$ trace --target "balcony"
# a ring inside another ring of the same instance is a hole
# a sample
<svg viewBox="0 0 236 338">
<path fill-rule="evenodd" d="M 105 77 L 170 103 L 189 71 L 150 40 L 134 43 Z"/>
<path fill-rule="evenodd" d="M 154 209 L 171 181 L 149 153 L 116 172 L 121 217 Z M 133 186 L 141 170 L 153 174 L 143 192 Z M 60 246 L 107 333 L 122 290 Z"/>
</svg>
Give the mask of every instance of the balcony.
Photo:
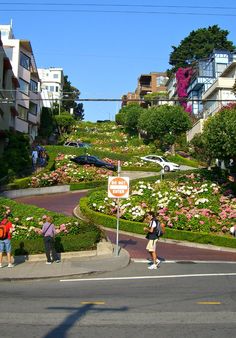
<svg viewBox="0 0 236 338">
<path fill-rule="evenodd" d="M 229 78 L 219 77 L 206 91 L 203 95 L 202 97 L 203 101 L 205 98 L 205 100 L 211 95 L 215 92 L 220 90 L 221 89 L 229 89 L 231 90 L 235 82 L 235 79 L 233 78 Z"/>
</svg>

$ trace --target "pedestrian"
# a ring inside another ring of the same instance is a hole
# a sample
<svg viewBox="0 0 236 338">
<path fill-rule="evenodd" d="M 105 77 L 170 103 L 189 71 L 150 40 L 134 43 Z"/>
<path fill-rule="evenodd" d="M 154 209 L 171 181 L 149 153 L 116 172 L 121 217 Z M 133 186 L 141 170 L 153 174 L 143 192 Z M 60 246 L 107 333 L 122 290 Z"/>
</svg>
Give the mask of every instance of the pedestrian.
<svg viewBox="0 0 236 338">
<path fill-rule="evenodd" d="M 150 253 L 152 261 L 152 264 L 147 268 L 150 269 L 157 269 L 157 266 L 158 268 L 160 264 L 160 260 L 157 257 L 156 247 L 157 245 L 158 238 L 156 230 L 157 228 L 157 224 L 158 220 L 156 218 L 155 213 L 149 211 L 147 219 L 149 223 L 149 225 L 148 227 L 144 227 L 144 232 L 146 232 L 147 233 L 146 238 L 148 239 L 148 243 L 146 247 L 146 250 Z"/>
<path fill-rule="evenodd" d="M 47 216 L 45 220 L 46 220 L 42 228 L 42 233 L 44 241 L 46 257 L 47 259 L 46 264 L 50 264 L 54 261 L 57 263 L 61 262 L 60 261 L 56 252 L 55 247 L 55 240 L 56 230 L 54 225 L 52 222 L 52 218 L 49 216 Z"/>
<path fill-rule="evenodd" d="M 32 155 L 32 164 L 33 170 L 36 170 L 37 168 L 38 156 L 38 152 L 36 148 L 33 148 Z"/>
<path fill-rule="evenodd" d="M 13 227 L 11 221 L 7 218 L 11 215 L 11 211 L 9 208 L 5 208 L 7 209 L 3 212 L 3 218 L 1 222 L 0 223 L 0 231 L 1 235 L 0 244 L 0 268 L 2 268 L 3 267 L 2 262 L 3 258 L 3 254 L 4 250 L 6 251 L 8 264 L 8 268 L 12 268 L 14 266 L 11 262 L 11 235 L 13 231 Z"/>
</svg>

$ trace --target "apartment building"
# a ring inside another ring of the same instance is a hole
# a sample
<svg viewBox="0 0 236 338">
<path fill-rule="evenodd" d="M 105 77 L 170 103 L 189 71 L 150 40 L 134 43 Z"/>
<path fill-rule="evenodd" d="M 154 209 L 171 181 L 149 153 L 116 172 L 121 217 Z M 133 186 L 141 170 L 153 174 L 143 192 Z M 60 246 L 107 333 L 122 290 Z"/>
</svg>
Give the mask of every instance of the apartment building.
<svg viewBox="0 0 236 338">
<path fill-rule="evenodd" d="M 144 96 L 151 93 L 164 92 L 166 92 L 167 88 L 166 85 L 168 78 L 165 72 L 152 72 L 148 74 L 141 74 L 139 78 L 138 79 L 137 87 L 134 93 L 130 92 L 122 97 L 122 105 L 126 105 L 128 103 L 133 102 L 137 102 L 137 101 L 143 106 L 147 106 L 147 105 L 144 101 Z"/>
<path fill-rule="evenodd" d="M 61 68 L 56 68 L 50 67 L 52 68 L 38 68 L 38 72 L 40 80 L 41 85 L 42 103 L 44 107 L 52 108 L 54 103 L 58 101 L 60 107 L 61 102 L 63 94 L 64 78 L 63 69 Z"/>
<path fill-rule="evenodd" d="M 16 90 L 19 86 L 19 82 L 14 75 L 10 61 L 6 55 L 3 46 L 1 38 L 1 33 L 0 36 L 0 155 L 3 151 L 4 147 L 7 143 L 7 135 L 6 131 L 8 131 L 12 128 L 13 130 L 15 126 L 15 118 L 17 114 L 15 107 Z"/>
<path fill-rule="evenodd" d="M 12 70 L 20 85 L 16 92 L 15 103 L 15 111 L 17 112 L 14 123 L 14 129 L 20 132 L 28 134 L 32 143 L 38 134 L 38 130 L 40 122 L 41 104 L 41 95 L 39 91 L 39 78 L 36 64 L 31 44 L 29 40 L 15 39 L 12 28 L 12 24 L 10 25 L 0 25 L 0 29 L 2 38 L 3 48 L 11 64 Z"/>
<path fill-rule="evenodd" d="M 202 99 L 205 93 L 219 77 L 229 64 L 232 63 L 236 56 L 235 54 L 225 50 L 214 50 L 209 57 L 203 60 L 199 60 L 196 65 L 193 69 L 193 74 L 187 90 L 188 95 L 188 99 L 191 103 L 192 109 L 192 113 L 197 117 L 202 116 L 203 112 L 203 104 Z"/>
<path fill-rule="evenodd" d="M 236 100 L 235 94 L 233 94 L 232 89 L 236 79 L 236 54 L 225 51 L 214 51 L 208 61 L 205 61 L 205 67 L 200 62 L 198 74 L 203 76 L 193 78 L 189 93 L 194 93 L 194 89 L 196 92 L 196 96 L 192 98 L 193 113 L 199 117 L 198 121 L 193 125 L 192 129 L 187 132 L 187 141 L 191 141 L 194 136 L 198 133 L 202 133 L 205 121 L 208 117 L 213 115 L 224 106 Z M 197 97 L 198 101 L 194 101 Z"/>
<path fill-rule="evenodd" d="M 227 66 L 221 74 L 205 92 L 202 97 L 203 105 L 203 118 L 206 119 L 210 116 L 214 115 L 217 112 L 223 107 L 233 102 L 234 104 L 236 101 L 236 95 L 232 91 L 232 89 L 236 80 L 236 60 Z"/>
</svg>

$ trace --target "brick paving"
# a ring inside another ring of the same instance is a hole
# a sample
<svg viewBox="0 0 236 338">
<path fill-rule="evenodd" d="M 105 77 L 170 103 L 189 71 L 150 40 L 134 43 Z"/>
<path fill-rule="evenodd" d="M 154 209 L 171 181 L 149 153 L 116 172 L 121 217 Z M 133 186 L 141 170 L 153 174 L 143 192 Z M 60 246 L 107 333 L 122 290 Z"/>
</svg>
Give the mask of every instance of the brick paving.
<svg viewBox="0 0 236 338">
<path fill-rule="evenodd" d="M 185 260 L 190 261 L 194 260 L 209 261 L 229 261 L 236 262 L 236 252 L 231 252 L 215 250 L 204 249 L 175 244 L 166 243 L 159 241 L 158 244 L 158 256 L 163 260 Z M 28 204 L 32 204 L 45 209 L 68 215 L 72 215 L 74 209 L 78 203 L 80 198 L 86 195 L 86 192 L 70 192 L 50 195 L 23 197 L 15 199 L 17 201 Z M 147 242 L 145 238 L 139 238 L 129 235 L 119 234 L 119 245 L 128 251 L 131 258 L 144 259 L 148 257 L 148 254 L 145 249 Z M 106 233 L 110 240 L 114 243 L 116 242 L 116 233 L 113 231 L 106 230 Z"/>
</svg>

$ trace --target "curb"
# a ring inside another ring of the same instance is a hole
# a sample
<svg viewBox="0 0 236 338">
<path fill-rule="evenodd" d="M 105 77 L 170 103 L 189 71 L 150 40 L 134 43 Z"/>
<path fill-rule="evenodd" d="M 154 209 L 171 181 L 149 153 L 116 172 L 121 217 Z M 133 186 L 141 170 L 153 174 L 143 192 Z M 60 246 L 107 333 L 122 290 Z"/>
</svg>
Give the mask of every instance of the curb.
<svg viewBox="0 0 236 338">
<path fill-rule="evenodd" d="M 71 265 L 71 261 L 63 259 L 60 264 L 45 265 L 45 255 L 41 255 L 43 256 L 44 263 L 39 261 L 31 261 L 26 267 L 20 263 L 16 264 L 13 269 L 8 269 L 4 265 L 4 275 L 0 276 L 0 282 L 12 281 L 35 280 L 66 278 L 81 277 L 85 275 L 90 275 L 94 273 L 103 273 L 115 271 L 119 270 L 126 267 L 130 262 L 130 257 L 128 253 L 124 248 L 120 248 L 120 253 L 117 258 L 114 254 L 114 249 L 112 254 L 102 256 L 104 257 L 93 256 L 89 257 L 87 256 L 81 257 L 80 256 L 81 260 L 74 260 Z M 77 257 L 77 253 L 71 257 L 67 258 L 73 258 Z"/>
</svg>

